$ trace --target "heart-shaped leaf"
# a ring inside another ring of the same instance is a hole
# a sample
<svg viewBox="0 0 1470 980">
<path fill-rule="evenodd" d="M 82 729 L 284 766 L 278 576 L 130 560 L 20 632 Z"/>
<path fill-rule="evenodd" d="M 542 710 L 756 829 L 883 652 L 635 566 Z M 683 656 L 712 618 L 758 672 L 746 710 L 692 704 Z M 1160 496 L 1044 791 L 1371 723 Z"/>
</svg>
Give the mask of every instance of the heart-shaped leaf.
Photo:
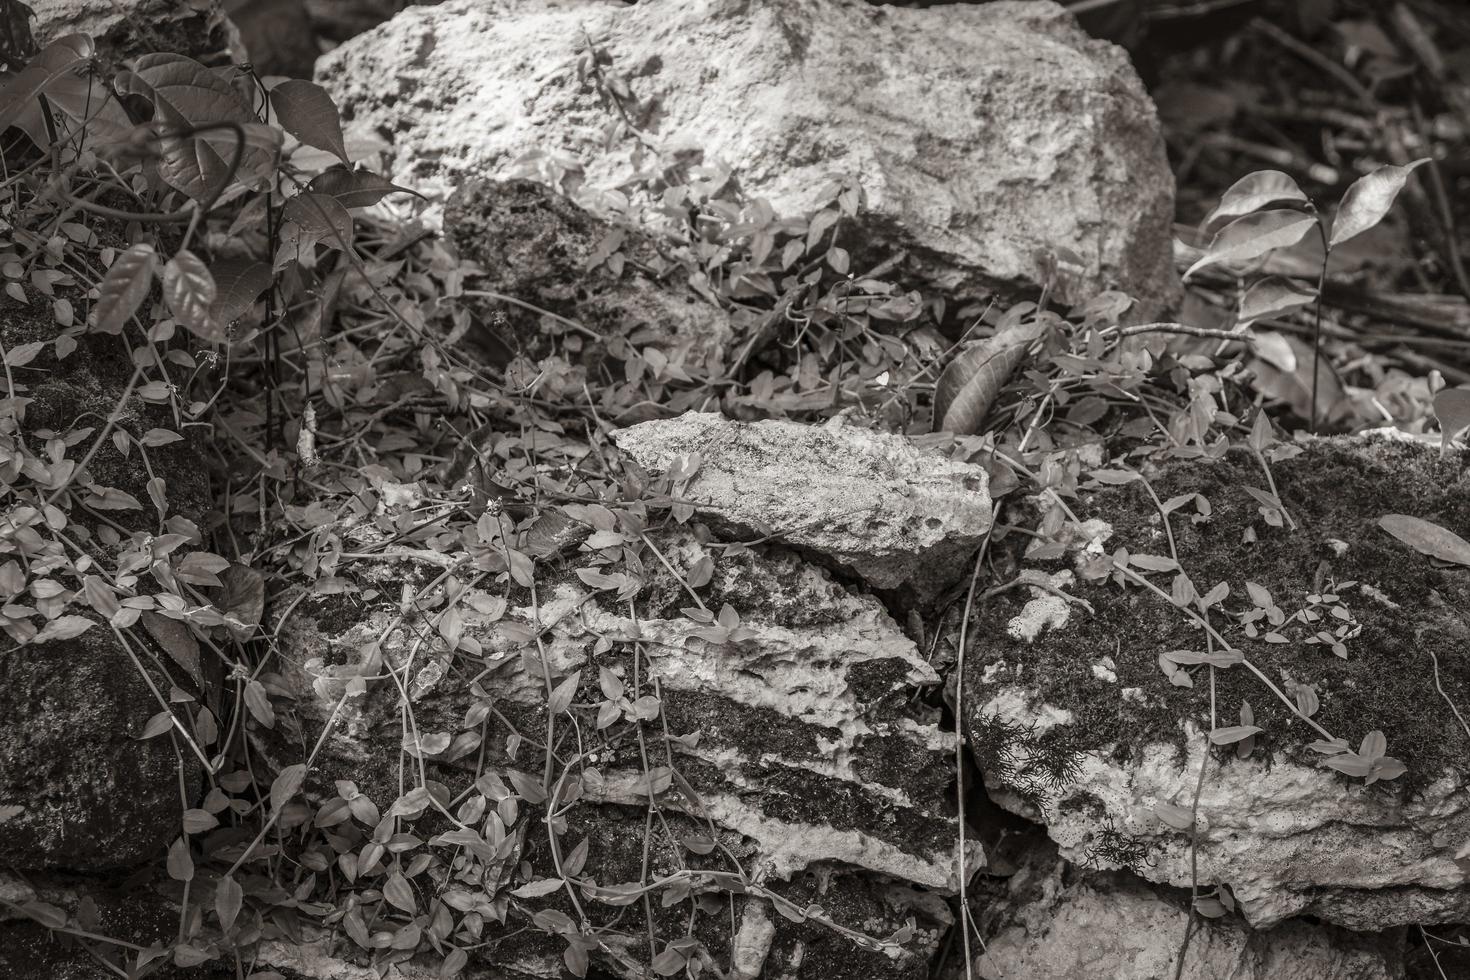
<svg viewBox="0 0 1470 980">
<path fill-rule="evenodd" d="M 341 166 L 334 166 L 320 173 L 309 182 L 306 189 L 336 198 L 346 208 L 367 207 L 375 204 L 391 193 L 407 193 L 422 198 L 422 194 L 395 184 L 385 178 L 365 169 L 352 170 Z"/>
<path fill-rule="evenodd" d="M 1185 273 L 1185 279 L 1201 268 L 1225 262 L 1247 262 L 1275 249 L 1296 245 L 1316 224 L 1316 220 L 1311 214 L 1289 209 L 1278 209 L 1245 215 L 1233 221 L 1218 232 L 1205 252 Z"/>
<path fill-rule="evenodd" d="M 210 308 L 209 318 L 222 328 L 227 328 L 247 312 L 259 297 L 272 283 L 271 269 L 263 263 L 241 258 L 223 258 L 215 261 L 210 270 L 216 285 L 216 297 Z"/>
<path fill-rule="evenodd" d="M 91 38 L 82 34 L 71 34 L 53 41 L 0 89 L 0 132 L 11 126 L 20 115 L 30 107 L 31 102 L 52 83 L 83 63 L 92 56 L 95 49 Z"/>
<path fill-rule="evenodd" d="M 308 191 L 296 195 L 287 201 L 283 211 L 285 218 L 297 225 L 311 242 L 320 242 L 337 249 L 349 249 L 352 243 L 353 219 L 349 212 L 336 198 L 317 192 Z"/>
<path fill-rule="evenodd" d="M 1334 220 L 1328 246 L 1334 247 L 1368 230 L 1378 224 L 1389 211 L 1412 171 L 1427 162 L 1430 158 L 1422 158 L 1404 166 L 1387 165 L 1355 181 L 1344 195 Z"/>
<path fill-rule="evenodd" d="M 271 105 L 282 127 L 302 143 L 333 153 L 346 163 L 350 163 L 342 133 L 339 110 L 330 96 L 322 87 L 303 79 L 290 79 L 275 86 L 269 93 Z"/>
<path fill-rule="evenodd" d="M 1282 202 L 1308 202 L 1308 198 L 1293 179 L 1285 173 L 1274 170 L 1264 170 L 1249 174 L 1239 180 L 1227 190 L 1216 207 L 1205 220 L 1206 226 L 1218 219 L 1248 214 L 1270 204 Z"/>
<path fill-rule="evenodd" d="M 1423 554 L 1446 561 L 1470 566 L 1470 543 L 1453 532 L 1433 523 L 1410 515 L 1390 514 L 1380 519 L 1378 526 Z"/>
</svg>

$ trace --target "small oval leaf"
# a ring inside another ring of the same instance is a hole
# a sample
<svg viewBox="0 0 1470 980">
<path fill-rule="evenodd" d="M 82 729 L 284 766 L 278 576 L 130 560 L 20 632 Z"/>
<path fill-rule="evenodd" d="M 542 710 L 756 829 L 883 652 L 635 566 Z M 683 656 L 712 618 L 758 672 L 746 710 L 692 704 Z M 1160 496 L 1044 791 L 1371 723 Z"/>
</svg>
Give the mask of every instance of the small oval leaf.
<svg viewBox="0 0 1470 980">
<path fill-rule="evenodd" d="M 1217 233 L 1206 251 L 1185 273 L 1186 279 L 1201 268 L 1225 262 L 1247 262 L 1275 249 L 1292 246 L 1301 240 L 1317 223 L 1312 215 L 1288 208 L 1248 214 L 1233 221 Z"/>
<path fill-rule="evenodd" d="M 1290 176 L 1278 170 L 1264 170 L 1249 174 L 1239 180 L 1227 190 L 1216 207 L 1205 220 L 1206 226 L 1218 219 L 1226 217 L 1236 217 L 1253 212 L 1269 204 L 1284 202 L 1308 202 L 1308 197 Z"/>
<path fill-rule="evenodd" d="M 210 271 L 196 255 L 187 249 L 182 249 L 164 266 L 163 279 L 164 297 L 170 311 L 179 322 L 202 339 L 216 343 L 225 340 L 225 335 L 211 319 L 210 310 L 216 296 L 216 286 Z"/>
<path fill-rule="evenodd" d="M 136 243 L 118 255 L 99 286 L 99 296 L 95 310 L 96 317 L 95 328 L 101 333 L 118 334 L 146 297 L 156 271 L 157 255 L 152 245 L 145 243 Z"/>
<path fill-rule="evenodd" d="M 1390 514 L 1380 519 L 1378 526 L 1423 554 L 1446 561 L 1470 566 L 1470 543 L 1453 532 L 1433 523 L 1410 515 Z"/>
</svg>

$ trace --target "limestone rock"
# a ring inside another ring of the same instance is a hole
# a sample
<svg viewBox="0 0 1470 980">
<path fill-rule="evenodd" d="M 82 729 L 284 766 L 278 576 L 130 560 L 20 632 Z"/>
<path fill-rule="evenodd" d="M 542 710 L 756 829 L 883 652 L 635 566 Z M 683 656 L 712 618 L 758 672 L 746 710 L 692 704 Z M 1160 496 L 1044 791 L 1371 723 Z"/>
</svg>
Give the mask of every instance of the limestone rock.
<svg viewBox="0 0 1470 980">
<path fill-rule="evenodd" d="M 1188 918 L 1186 894 L 1171 898 L 1128 874 L 1119 872 L 1086 875 L 1054 858 L 1049 861 L 1031 861 L 999 886 L 1000 894 L 985 902 L 977 917 L 986 936 L 984 952 L 976 952 L 976 974 L 985 980 L 1025 977 L 1029 980 L 1149 980 L 1176 977 L 1187 980 L 1398 980 L 1403 974 L 1400 944 L 1394 936 L 1359 935 L 1294 919 L 1269 930 L 1252 930 L 1235 917 L 1197 920 L 1181 973 L 1175 970 Z"/>
<path fill-rule="evenodd" d="M 239 32 L 241 42 L 251 63 L 260 75 L 282 75 L 310 78 L 320 50 L 303 0 L 224 0 L 226 11 Z"/>
<path fill-rule="evenodd" d="M 457 601 L 460 654 L 422 642 L 426 621 L 381 601 L 359 609 L 349 597 L 305 601 L 285 626 L 280 684 L 297 694 L 301 732 L 310 739 L 338 712 L 312 781 L 328 797 L 335 780 L 350 780 L 385 813 L 400 793 L 397 759 L 405 722 L 397 687 L 376 680 L 361 696 L 341 700 L 355 676 L 380 674 L 385 664 L 402 672 L 429 777 L 455 795 L 542 780 L 543 753 L 534 746 L 547 730 L 547 688 L 580 671 L 570 710 L 580 736 L 560 750 L 577 777 L 576 804 L 564 805 L 563 853 L 586 840 L 585 879 L 607 885 L 695 873 L 696 890 L 720 897 L 738 863 L 750 886 L 736 900 L 737 935 L 728 935 L 729 915 L 699 916 L 699 937 L 711 949 L 739 948 L 754 976 L 920 978 L 948 922 L 943 900 L 926 891 L 956 889 L 956 820 L 949 799 L 954 739 L 911 694 L 939 678 L 875 599 L 848 591 L 789 552 L 721 557 L 702 601 L 739 612 L 738 631 L 722 634 L 683 615 L 689 596 L 651 555 L 645 559 L 647 582 L 631 602 L 593 591 L 570 571 L 504 608 L 478 591 Z M 489 961 L 527 971 L 559 956 L 564 943 L 511 921 L 504 936 L 487 936 Z M 583 902 L 597 923 L 623 916 L 605 959 L 621 975 L 646 952 L 641 906 Z M 791 922 L 772 905 L 778 901 L 820 906 L 832 922 L 883 940 L 914 917 L 918 932 L 888 952 L 866 951 L 826 924 Z M 524 800 L 519 856 L 543 875 L 555 875 L 539 807 Z M 693 537 L 658 534 L 659 551 L 675 568 L 687 568 L 711 551 Z M 658 710 L 643 726 L 646 747 L 629 734 L 629 712 Z M 681 852 L 677 839 L 709 835 L 714 852 Z M 623 698 L 610 728 L 596 725 L 603 700 Z M 662 808 L 645 853 L 649 788 Z M 408 570 L 386 561 L 381 571 L 385 588 L 403 580 Z M 685 921 L 655 900 L 657 929 Z M 372 830 L 344 823 L 335 829 L 349 838 Z M 286 736 L 280 759 L 290 759 L 295 736 Z M 571 732 L 564 713 L 555 730 Z"/>
<path fill-rule="evenodd" d="M 1224 638 L 1294 701 L 1306 685 L 1319 705 L 1311 719 L 1355 749 L 1374 730 L 1386 735 L 1388 755 L 1407 764 L 1407 774 L 1369 786 L 1323 765 L 1329 757 L 1306 746 L 1323 736 L 1300 721 L 1243 665 L 1215 669 L 1216 722 L 1210 723 L 1210 668 L 1187 667 L 1189 686 L 1175 686 L 1160 668 L 1161 653 L 1204 650 L 1203 631 L 1170 602 L 1173 572 L 1145 573 L 1165 594 L 1089 577 L 1097 558 L 1051 573 L 1050 583 L 1091 604 L 1093 616 L 1065 601 L 1055 617 L 1026 616 L 1026 606 L 1056 598 L 1040 588 L 987 603 L 963 682 L 969 737 L 995 801 L 1044 823 L 1068 859 L 1107 867 L 1128 866 L 1150 880 L 1184 888 L 1192 883 L 1189 837 L 1159 816 L 1158 805 L 1190 808 L 1204 752 L 1203 730 L 1239 724 L 1244 702 L 1262 730 L 1243 759 L 1233 747 L 1211 751 L 1199 801 L 1199 880 L 1229 885 L 1249 922 L 1264 927 L 1304 914 L 1362 931 L 1470 918 L 1466 868 L 1454 856 L 1470 837 L 1470 798 L 1462 728 L 1448 703 L 1470 704 L 1470 570 L 1431 561 L 1377 526 L 1386 513 L 1409 513 L 1463 535 L 1470 534 L 1470 480 L 1459 459 L 1439 460 L 1436 449 L 1405 442 L 1323 440 L 1272 470 L 1295 529 L 1271 526 L 1246 486 L 1265 490 L 1265 477 L 1249 453 L 1233 452 L 1220 462 L 1177 463 L 1151 480 L 1159 499 L 1185 501 L 1169 518 L 1181 563 L 1199 595 L 1225 581 L 1231 591 L 1210 617 Z M 1073 507 L 1078 516 L 1111 525 L 1111 538 L 1092 550 L 1169 555 L 1158 509 L 1136 483 L 1086 494 Z M 1336 656 L 1331 643 L 1307 643 L 1322 630 L 1343 647 Z M 1194 506 L 1195 493 L 1211 503 L 1208 519 Z M 1040 623 L 1031 641 L 1016 623 Z"/>
<path fill-rule="evenodd" d="M 697 454 L 702 463 L 681 498 L 692 502 L 701 518 L 751 538 L 775 534 L 779 540 L 850 570 L 877 588 L 910 588 L 927 598 L 961 575 L 955 566 L 978 546 L 991 522 L 987 474 L 981 467 L 951 461 L 919 449 L 902 436 L 835 421 L 818 427 L 784 420 L 733 422 L 713 413 L 690 413 L 672 420 L 646 422 L 614 433 L 616 445 L 646 469 L 663 473 L 680 457 Z"/>
<path fill-rule="evenodd" d="M 445 219 L 446 231 L 462 257 L 474 261 L 481 271 L 466 284 L 470 290 L 483 290 L 510 297 L 510 301 L 488 301 L 501 309 L 509 336 L 498 338 L 501 345 L 534 355 L 541 349 L 540 337 L 566 332 L 570 320 L 591 334 L 582 341 L 590 356 L 612 355 L 621 361 L 651 345 L 679 371 L 702 377 L 720 360 L 733 333 L 728 314 L 688 288 L 683 268 L 661 259 L 656 244 L 648 233 L 603 221 L 546 185 L 523 180 L 477 182 L 460 187 L 449 199 Z M 623 235 L 620 251 L 630 264 L 613 272 L 604 263 L 589 269 L 589 258 L 610 234 Z"/>
<path fill-rule="evenodd" d="M 424 191 L 444 193 L 468 177 L 514 175 L 523 156 L 538 151 L 577 165 L 588 190 L 614 188 L 635 170 L 625 150 L 603 148 L 611 111 L 576 69 L 590 36 L 613 60 L 604 70 L 625 79 L 636 99 L 635 122 L 663 146 L 712 165 L 729 164 L 748 195 L 767 199 L 779 215 L 796 216 L 810 210 L 833 178 L 858 178 L 867 192 L 869 209 L 849 231 L 875 264 L 903 250 L 908 256 L 903 275 L 955 295 L 977 295 L 996 287 L 1034 288 L 1044 277 L 1041 255 L 1072 253 L 1081 267 L 1063 272 L 1053 294 L 1065 303 L 1111 286 L 1137 296 L 1144 316 L 1171 302 L 1178 290 L 1170 255 L 1173 185 L 1153 107 L 1121 48 L 1089 39 L 1058 4 L 1009 2 L 916 9 L 874 7 L 857 0 L 655 0 L 629 7 L 590 0 L 452 0 L 437 7 L 413 7 L 321 59 L 317 74 L 355 125 L 393 141 L 391 178 Z"/>
</svg>

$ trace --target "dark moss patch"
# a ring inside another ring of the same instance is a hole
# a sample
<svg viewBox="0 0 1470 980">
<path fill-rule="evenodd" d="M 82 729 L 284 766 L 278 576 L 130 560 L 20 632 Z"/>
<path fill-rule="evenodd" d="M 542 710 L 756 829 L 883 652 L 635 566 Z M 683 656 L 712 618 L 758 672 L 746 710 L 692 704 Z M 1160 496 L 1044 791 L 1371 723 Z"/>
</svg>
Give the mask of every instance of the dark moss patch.
<svg viewBox="0 0 1470 980">
<path fill-rule="evenodd" d="M 1470 535 L 1470 481 L 1459 458 L 1441 460 L 1433 449 L 1400 442 L 1329 440 L 1272 469 L 1284 503 L 1300 526 L 1295 532 L 1266 526 L 1245 486 L 1265 488 L 1264 474 L 1249 453 L 1233 452 L 1217 464 L 1175 464 L 1152 481 L 1159 498 L 1202 493 L 1213 506 L 1213 519 L 1196 525 L 1178 511 L 1171 520 L 1183 566 L 1201 593 L 1222 580 L 1232 586 L 1223 608 L 1235 614 L 1251 609 L 1244 582 L 1262 585 L 1288 617 L 1306 603 L 1306 596 L 1347 580 L 1377 588 L 1400 606 L 1392 609 L 1354 586 L 1338 590 L 1362 629 L 1342 661 L 1322 645 L 1305 645 L 1306 627 L 1294 623 L 1285 632 L 1293 642 L 1278 645 L 1246 637 L 1240 626 L 1215 613 L 1214 625 L 1278 685 L 1286 678 L 1315 685 L 1322 708 L 1315 719 L 1354 746 L 1372 729 L 1386 733 L 1390 755 L 1407 763 L 1411 772 L 1384 791 L 1405 791 L 1451 767 L 1465 770 L 1465 735 L 1434 685 L 1430 653 L 1437 655 L 1444 693 L 1458 705 L 1470 705 L 1470 568 L 1441 568 L 1376 526 L 1383 514 L 1406 513 Z M 1204 649 L 1203 637 L 1178 611 L 1154 593 L 1110 583 L 1078 585 L 1074 594 L 1091 602 L 1097 615 L 1074 613 L 1072 622 L 1028 645 L 1007 636 L 1006 625 L 1027 599 L 1019 594 L 1002 597 L 979 612 L 978 635 L 985 638 L 966 676 L 967 700 L 977 710 L 989 697 L 981 679 L 987 666 L 1004 661 L 1012 668 L 1002 683 L 1020 683 L 1048 702 L 1074 712 L 1076 732 L 1091 745 L 1179 742 L 1181 717 L 1209 726 L 1209 692 L 1204 673 L 1193 689 L 1171 686 L 1157 665 L 1163 651 Z M 1216 672 L 1220 724 L 1235 724 L 1242 701 L 1250 701 L 1264 748 L 1320 759 L 1301 747 L 1318 736 L 1294 718 L 1257 679 L 1240 667 Z M 1076 502 L 1078 516 L 1106 519 L 1115 529 L 1108 548 L 1168 555 L 1158 511 L 1137 484 L 1104 490 Z M 1105 655 L 1115 660 L 1116 684 L 1098 679 L 1090 668 Z M 1119 691 L 1132 686 L 1144 691 L 1145 703 L 1123 700 Z M 1149 576 L 1167 592 L 1171 574 Z M 1254 527 L 1259 540 L 1246 543 L 1246 528 Z"/>
<path fill-rule="evenodd" d="M 95 627 L 77 638 L 0 653 L 0 804 L 20 804 L 27 809 L 4 826 L 7 864 L 24 868 L 112 869 L 134 865 L 160 854 L 175 835 L 181 810 L 178 767 L 185 766 L 185 785 L 198 786 L 199 767 L 192 754 L 177 755 L 168 738 L 138 740 L 145 722 L 160 709 L 143 678 L 134 670 L 112 634 Z"/>
</svg>

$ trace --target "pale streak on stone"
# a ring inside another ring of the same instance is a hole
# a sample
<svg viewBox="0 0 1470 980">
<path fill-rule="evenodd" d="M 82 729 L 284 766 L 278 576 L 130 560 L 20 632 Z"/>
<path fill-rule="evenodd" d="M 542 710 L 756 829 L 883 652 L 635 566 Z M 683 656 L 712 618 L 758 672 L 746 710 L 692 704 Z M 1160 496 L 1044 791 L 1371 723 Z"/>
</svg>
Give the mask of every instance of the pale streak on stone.
<svg viewBox="0 0 1470 980">
<path fill-rule="evenodd" d="M 840 829 L 830 826 L 769 819 L 736 796 L 705 791 L 700 794 L 700 807 L 695 816 L 704 816 L 759 843 L 759 868 L 751 877 L 758 883 L 768 878 L 788 880 L 816 860 L 848 863 L 932 888 L 953 892 L 959 887 L 952 861 L 953 846 L 937 848 L 945 857 L 939 861 L 930 861 L 858 831 Z M 584 778 L 584 799 L 630 806 L 647 805 L 646 778 L 641 772 L 609 770 L 594 778 L 590 771 Z M 967 841 L 966 868 L 972 870 L 985 866 L 982 845 L 977 841 Z"/>
<path fill-rule="evenodd" d="M 1066 625 L 1070 617 L 1069 603 L 1059 596 L 1045 589 L 1033 586 L 1029 588 L 1033 597 L 1025 605 L 1019 614 L 1011 619 L 1007 627 L 1008 633 L 1015 639 L 1031 643 L 1047 628 L 1059 629 Z M 1025 569 L 1019 574 L 1023 581 L 1038 581 L 1059 589 L 1073 582 L 1073 574 L 1066 570 L 1049 575 L 1033 569 Z"/>
<path fill-rule="evenodd" d="M 757 980 L 761 977 L 776 931 L 771 915 L 771 903 L 768 899 L 757 896 L 749 896 L 745 904 L 738 929 L 732 944 L 732 958 L 733 980 Z"/>
</svg>

